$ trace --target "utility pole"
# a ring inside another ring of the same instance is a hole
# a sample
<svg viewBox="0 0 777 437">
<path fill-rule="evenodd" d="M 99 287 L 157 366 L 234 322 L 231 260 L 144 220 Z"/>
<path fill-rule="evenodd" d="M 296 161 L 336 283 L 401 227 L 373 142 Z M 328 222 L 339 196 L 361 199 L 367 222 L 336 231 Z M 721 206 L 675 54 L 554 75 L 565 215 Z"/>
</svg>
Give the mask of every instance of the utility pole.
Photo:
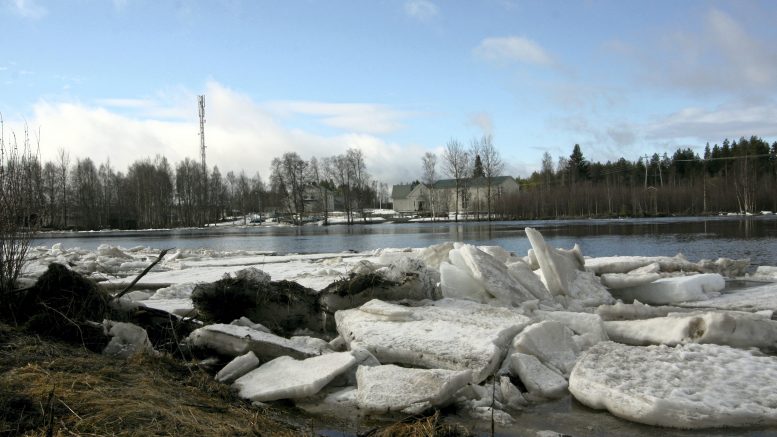
<svg viewBox="0 0 777 437">
<path fill-rule="evenodd" d="M 200 132 L 199 130 L 200 142 L 201 161 L 202 173 L 202 179 L 203 183 L 202 190 L 202 208 L 204 209 L 203 214 L 203 222 L 207 225 L 209 220 L 208 207 L 208 189 L 207 176 L 206 153 L 204 130 L 205 120 L 205 95 L 199 95 L 198 98 L 199 118 Z"/>
</svg>

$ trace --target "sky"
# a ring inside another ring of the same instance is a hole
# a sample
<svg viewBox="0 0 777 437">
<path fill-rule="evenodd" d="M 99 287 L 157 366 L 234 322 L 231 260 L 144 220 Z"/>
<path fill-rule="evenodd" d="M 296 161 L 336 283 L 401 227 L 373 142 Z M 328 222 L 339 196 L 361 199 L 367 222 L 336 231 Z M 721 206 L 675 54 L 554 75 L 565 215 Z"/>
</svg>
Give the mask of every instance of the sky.
<svg viewBox="0 0 777 437">
<path fill-rule="evenodd" d="M 271 159 L 293 151 L 305 159 L 335 155 L 360 147 L 373 178 L 390 184 L 421 179 L 421 158 L 426 151 L 440 155 L 451 138 L 464 143 L 490 133 L 506 165 L 506 174 L 523 177 L 539 169 L 543 153 L 567 157 L 578 143 L 587 159 L 602 162 L 691 147 L 700 152 L 705 145 L 755 134 L 772 143 L 777 134 L 777 1 L 674 1 L 350 0 L 209 0 L 0 0 L 0 106 L 6 139 L 23 134 L 26 125 L 44 160 L 54 160 L 59 150 L 68 150 L 72 160 L 89 157 L 98 164 L 107 161 L 122 172 L 133 161 L 163 155 L 175 163 L 187 157 L 200 159 L 197 95 L 205 95 L 207 166 L 269 178 Z"/>
</svg>

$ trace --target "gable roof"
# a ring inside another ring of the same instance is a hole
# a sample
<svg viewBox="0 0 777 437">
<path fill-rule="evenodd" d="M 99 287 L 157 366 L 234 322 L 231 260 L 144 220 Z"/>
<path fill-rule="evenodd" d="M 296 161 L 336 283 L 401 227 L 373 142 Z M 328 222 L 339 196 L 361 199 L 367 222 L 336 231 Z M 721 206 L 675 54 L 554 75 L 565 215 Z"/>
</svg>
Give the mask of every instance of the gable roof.
<svg viewBox="0 0 777 437">
<path fill-rule="evenodd" d="M 397 200 L 406 199 L 415 186 L 414 184 L 401 184 L 397 185 L 393 185 L 391 197 L 393 200 Z"/>
</svg>

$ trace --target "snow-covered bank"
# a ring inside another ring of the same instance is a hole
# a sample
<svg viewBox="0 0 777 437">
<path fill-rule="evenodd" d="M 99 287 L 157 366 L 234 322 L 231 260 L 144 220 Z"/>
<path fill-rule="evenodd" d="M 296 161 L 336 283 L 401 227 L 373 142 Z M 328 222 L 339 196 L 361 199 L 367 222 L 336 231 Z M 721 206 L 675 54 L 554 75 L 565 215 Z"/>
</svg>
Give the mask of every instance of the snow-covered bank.
<svg viewBox="0 0 777 437">
<path fill-rule="evenodd" d="M 728 371 L 772 365 L 777 333 L 771 313 L 777 308 L 777 283 L 735 290 L 725 289 L 725 278 L 743 277 L 748 260 L 689 261 L 681 256 L 586 258 L 581 247 L 565 250 L 548 247 L 540 233 L 527 228 L 532 248 L 527 254 L 515 254 L 498 247 L 448 243 L 421 249 L 380 249 L 372 252 L 277 256 L 260 252 L 179 251 L 167 255 L 127 297 L 136 303 L 198 318 L 199 309 L 190 296 L 203 291 L 196 283 L 211 283 L 224 278 L 246 278 L 245 287 L 260 290 L 270 281 L 290 280 L 319 292 L 310 309 L 321 312 L 325 322 L 318 332 L 309 327 L 285 338 L 265 320 L 220 321 L 197 330 L 188 340 L 189 346 L 236 359 L 220 375 L 226 381 L 237 380 L 234 385 L 246 398 L 263 401 L 288 398 L 303 403 L 335 403 L 351 414 L 381 414 L 387 411 L 417 412 L 429 407 L 452 405 L 462 416 L 491 417 L 491 407 L 498 422 L 507 428 L 524 406 L 571 394 L 593 408 L 607 408 L 620 417 L 651 424 L 695 428 L 728 425 L 774 424 L 776 404 L 760 388 L 777 382 L 771 370 L 759 376 L 758 385 L 724 385 L 715 394 L 715 403 L 706 402 L 710 381 L 692 375 L 674 381 L 670 369 L 684 369 L 684 360 L 697 359 L 705 368 L 720 365 Z M 150 249 L 102 246 L 94 251 L 57 247 L 32 249 L 27 274 L 33 277 L 50 262 L 60 262 L 100 280 L 109 288 L 122 288 L 158 255 Z M 621 385 L 602 382 L 595 375 L 639 375 L 649 360 L 660 360 L 666 368 L 649 382 L 635 377 Z M 652 400 L 645 406 L 632 400 L 663 396 L 672 402 L 668 410 Z M 703 415 L 684 414 L 682 408 L 694 410 L 697 402 L 706 405 Z M 346 287 L 334 287 L 330 284 L 351 277 Z M 624 360 L 617 354 L 630 354 L 644 359 Z M 769 278 L 770 269 L 762 268 L 758 279 Z M 752 405 L 744 401 L 749 395 L 762 399 Z M 624 400 L 620 404 L 601 400 L 611 396 Z M 675 383 L 685 392 L 671 392 Z"/>
</svg>

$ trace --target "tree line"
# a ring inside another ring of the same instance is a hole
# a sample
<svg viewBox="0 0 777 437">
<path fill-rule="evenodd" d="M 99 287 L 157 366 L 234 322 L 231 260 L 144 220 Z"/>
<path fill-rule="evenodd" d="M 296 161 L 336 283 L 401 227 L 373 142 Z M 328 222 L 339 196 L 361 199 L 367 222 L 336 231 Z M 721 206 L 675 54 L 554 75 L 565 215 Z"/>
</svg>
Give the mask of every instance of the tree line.
<svg viewBox="0 0 777 437">
<path fill-rule="evenodd" d="M 272 216 L 299 223 L 312 216 L 326 220 L 333 209 L 345 211 L 348 223 L 353 223 L 365 209 L 388 201 L 387 185 L 370 179 L 362 150 L 350 149 L 344 154 L 304 161 L 297 153 L 286 153 L 272 161 L 272 171 L 267 185 L 258 172 L 249 177 L 244 171 L 222 173 L 217 166 L 207 169 L 200 162 L 187 158 L 173 165 L 163 156 L 140 159 L 130 164 L 126 171 L 118 171 L 109 160 L 99 164 L 87 157 L 73 159 L 66 150 L 60 149 L 55 159 L 44 163 L 32 154 L 23 163 L 28 171 L 26 181 L 37 226 L 48 229 L 131 229 L 200 226 L 237 217 L 247 223 L 249 215 Z"/>
<path fill-rule="evenodd" d="M 509 216 L 524 219 L 571 217 L 601 217 L 717 214 L 721 212 L 756 213 L 764 210 L 777 211 L 777 141 L 770 145 L 758 136 L 731 141 L 726 140 L 711 147 L 707 144 L 701 157 L 690 148 L 678 148 L 672 155 L 655 153 L 632 161 L 621 158 L 614 162 L 588 162 L 579 145 L 575 145 L 570 155 L 558 158 L 555 162 L 549 153 L 544 153 L 540 170 L 519 181 L 522 190 L 506 203 Z"/>
</svg>

